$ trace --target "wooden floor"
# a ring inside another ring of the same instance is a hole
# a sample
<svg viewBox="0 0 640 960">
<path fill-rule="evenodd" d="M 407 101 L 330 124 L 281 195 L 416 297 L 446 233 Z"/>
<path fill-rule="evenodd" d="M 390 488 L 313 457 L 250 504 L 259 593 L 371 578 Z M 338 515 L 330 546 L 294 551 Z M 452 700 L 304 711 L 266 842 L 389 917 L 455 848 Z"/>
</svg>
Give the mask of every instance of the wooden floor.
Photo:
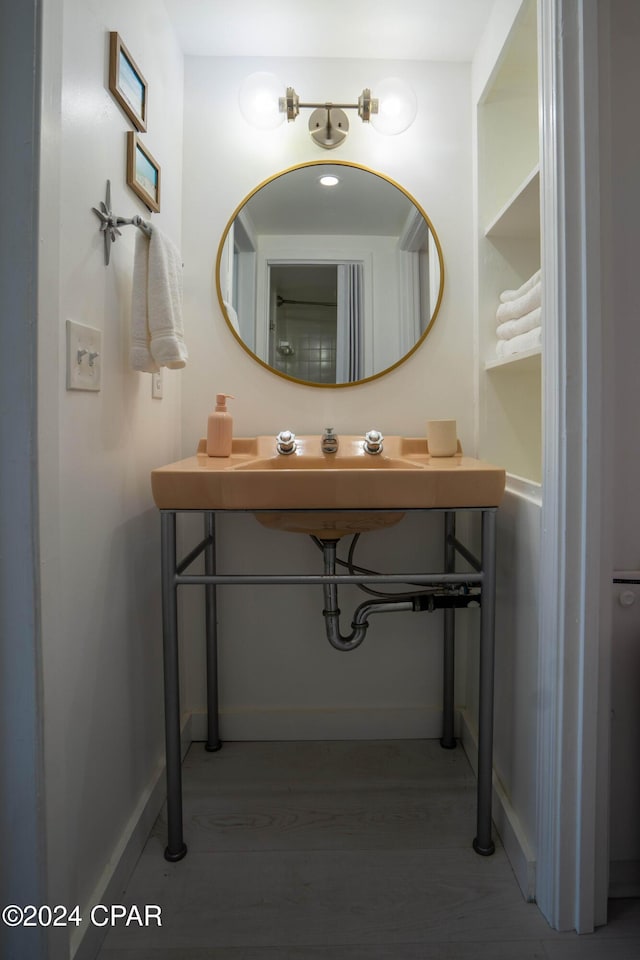
<svg viewBox="0 0 640 960">
<path fill-rule="evenodd" d="M 443 751 L 437 741 L 230 743 L 212 755 L 194 743 L 184 763 L 184 818 L 188 855 L 175 865 L 164 860 L 165 816 L 159 818 L 128 886 L 123 904 L 158 904 L 162 910 L 162 928 L 115 927 L 109 932 L 98 960 L 535 960 L 638 960 L 640 956 L 640 900 L 611 901 L 610 923 L 589 937 L 552 931 L 534 904 L 525 903 L 499 840 L 494 857 L 478 857 L 470 847 L 475 831 L 475 782 L 463 750 Z"/>
</svg>

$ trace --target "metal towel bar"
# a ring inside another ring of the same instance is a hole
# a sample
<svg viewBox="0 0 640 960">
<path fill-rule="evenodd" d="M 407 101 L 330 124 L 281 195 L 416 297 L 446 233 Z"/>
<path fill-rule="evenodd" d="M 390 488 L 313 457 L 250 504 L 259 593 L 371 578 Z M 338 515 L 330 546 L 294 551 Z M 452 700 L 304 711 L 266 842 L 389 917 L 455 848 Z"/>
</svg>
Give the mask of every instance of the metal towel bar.
<svg viewBox="0 0 640 960">
<path fill-rule="evenodd" d="M 117 236 L 121 236 L 121 231 L 117 228 L 124 225 L 135 225 L 149 237 L 153 229 L 151 223 L 144 220 L 138 215 L 128 218 L 121 217 L 114 214 L 111 209 L 110 183 L 107 179 L 105 201 L 100 201 L 100 209 L 95 207 L 91 208 L 101 221 L 100 230 L 104 235 L 105 257 L 105 265 L 109 265 L 111 244 L 116 241 Z"/>
</svg>

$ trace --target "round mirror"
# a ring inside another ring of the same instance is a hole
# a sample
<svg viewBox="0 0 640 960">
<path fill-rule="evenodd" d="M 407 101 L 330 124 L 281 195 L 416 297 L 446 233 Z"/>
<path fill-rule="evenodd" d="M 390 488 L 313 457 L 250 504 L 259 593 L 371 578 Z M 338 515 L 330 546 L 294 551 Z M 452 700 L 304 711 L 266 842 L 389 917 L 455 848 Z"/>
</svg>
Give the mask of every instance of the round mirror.
<svg viewBox="0 0 640 960">
<path fill-rule="evenodd" d="M 441 246 L 428 216 L 406 190 L 388 178 L 353 163 L 317 161 L 290 168 L 264 181 L 238 206 L 223 234 L 216 261 L 216 285 L 221 308 L 237 340 L 257 361 L 279 375 L 295 381 L 318 386 L 347 386 L 377 378 L 406 359 L 425 339 L 437 316 L 443 294 L 444 270 Z"/>
</svg>

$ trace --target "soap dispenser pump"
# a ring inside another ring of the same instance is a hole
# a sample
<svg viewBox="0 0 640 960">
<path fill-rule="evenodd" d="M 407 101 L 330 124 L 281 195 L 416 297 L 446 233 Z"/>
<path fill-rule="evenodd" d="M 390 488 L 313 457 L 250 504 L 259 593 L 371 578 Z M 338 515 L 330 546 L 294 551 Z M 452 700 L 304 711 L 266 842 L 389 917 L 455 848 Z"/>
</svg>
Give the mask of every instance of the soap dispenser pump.
<svg viewBox="0 0 640 960">
<path fill-rule="evenodd" d="M 217 394 L 215 411 L 210 414 L 208 419 L 207 440 L 206 450 L 209 457 L 230 457 L 232 448 L 233 420 L 227 410 L 226 399 L 233 399 L 233 395 Z"/>
</svg>

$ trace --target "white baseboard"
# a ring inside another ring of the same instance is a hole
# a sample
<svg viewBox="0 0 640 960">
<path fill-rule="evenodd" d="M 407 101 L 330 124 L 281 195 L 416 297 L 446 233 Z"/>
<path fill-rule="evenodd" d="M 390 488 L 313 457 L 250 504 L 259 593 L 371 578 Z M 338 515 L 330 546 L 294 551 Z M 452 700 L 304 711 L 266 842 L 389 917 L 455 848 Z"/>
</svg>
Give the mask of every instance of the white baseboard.
<svg viewBox="0 0 640 960">
<path fill-rule="evenodd" d="M 130 877 L 148 839 L 151 830 L 161 810 L 166 797 L 165 766 L 164 761 L 152 774 L 92 894 L 87 902 L 87 908 L 83 912 L 84 917 L 89 916 L 92 905 L 101 904 L 120 903 Z M 109 928 L 98 927 L 85 921 L 83 925 L 72 929 L 69 956 L 74 960 L 95 960 Z M 191 715 L 185 715 L 182 720 L 181 740 L 183 758 L 191 742 Z"/>
<path fill-rule="evenodd" d="M 250 740 L 254 741 L 319 740 L 434 739 L 441 737 L 442 707 L 428 707 L 355 708 L 267 709 L 251 708 L 220 710 L 220 736 L 223 741 Z M 191 734 L 194 741 L 206 740 L 206 713 L 196 711 L 192 716 Z"/>
<path fill-rule="evenodd" d="M 536 879 L 536 861 L 518 817 L 503 786 L 493 770 L 493 785 L 492 806 L 494 823 L 525 899 L 529 902 L 535 901 Z M 463 710 L 461 714 L 461 738 L 463 747 L 472 767 L 477 775 L 477 732 L 467 712 Z"/>
</svg>

